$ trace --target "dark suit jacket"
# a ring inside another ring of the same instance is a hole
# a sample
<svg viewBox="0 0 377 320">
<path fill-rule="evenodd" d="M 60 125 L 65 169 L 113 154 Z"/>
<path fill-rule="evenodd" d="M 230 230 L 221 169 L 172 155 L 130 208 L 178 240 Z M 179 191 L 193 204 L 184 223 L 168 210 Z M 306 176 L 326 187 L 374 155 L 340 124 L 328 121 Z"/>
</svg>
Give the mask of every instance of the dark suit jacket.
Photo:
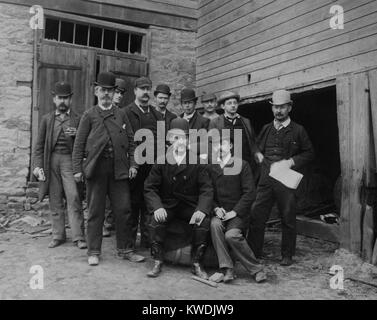
<svg viewBox="0 0 377 320">
<path fill-rule="evenodd" d="M 177 118 L 177 115 L 173 113 L 168 110 L 166 110 L 165 117 L 165 124 L 166 132 L 170 129 L 170 125 L 171 121 L 175 118 Z"/>
<path fill-rule="evenodd" d="M 157 164 L 153 165 L 152 169 L 144 185 L 144 197 L 148 211 L 152 214 L 159 208 L 171 209 L 182 204 L 193 208 L 193 212 L 199 210 L 207 215 L 211 214 L 213 197 L 213 189 L 206 165 L 194 164 L 187 164 L 184 159 L 182 164 L 178 166 L 167 163 L 165 164 Z"/>
<path fill-rule="evenodd" d="M 73 169 L 74 173 L 83 172 L 86 178 L 89 179 L 95 174 L 95 169 L 98 158 L 104 149 L 110 137 L 112 141 L 114 152 L 114 172 L 116 180 L 128 179 L 129 171 L 130 166 L 137 167 L 134 158 L 135 143 L 133 139 L 134 135 L 130 122 L 124 110 L 114 107 L 112 109 L 112 113 L 106 117 L 98 105 L 92 107 L 83 114 L 76 137 L 73 150 Z"/>
<path fill-rule="evenodd" d="M 202 128 L 207 130 L 210 122 L 208 118 L 204 118 L 204 117 L 200 115 L 198 111 L 195 111 L 194 115 L 193 116 L 189 121 L 189 128 L 191 129 L 195 129 L 197 130 L 202 129 Z M 183 117 L 183 115 L 185 114 L 181 114 L 182 119 Z"/>
<path fill-rule="evenodd" d="M 243 229 L 247 227 L 252 205 L 256 197 L 256 192 L 254 179 L 249 165 L 246 161 L 242 160 L 242 168 L 240 173 L 236 175 L 224 175 L 224 170 L 217 164 L 210 165 L 210 174 L 214 188 L 214 203 L 213 207 L 223 207 L 226 211 L 230 211 L 234 210 L 237 214 L 235 219 L 239 222 L 234 226 Z M 226 165 L 226 167 L 232 166 L 231 162 Z"/>
<path fill-rule="evenodd" d="M 141 128 L 141 121 L 140 117 L 141 115 L 141 111 L 135 103 L 136 102 L 133 102 L 126 107 L 125 106 L 125 111 L 133 129 L 134 133 Z M 163 121 L 162 114 L 156 110 L 153 106 L 150 105 L 149 107 L 152 114 L 156 120 L 157 121 Z"/>
<path fill-rule="evenodd" d="M 42 201 L 44 197 L 48 194 L 49 183 L 50 169 L 50 160 L 52 151 L 56 141 L 53 141 L 53 136 L 55 120 L 55 110 L 43 116 L 40 123 L 38 135 L 34 150 L 33 168 L 39 167 L 43 169 L 45 173 L 46 181 L 42 182 L 43 181 L 39 182 L 39 199 Z M 70 126 L 73 127 L 78 128 L 80 120 L 80 116 L 75 113 L 71 110 L 70 113 Z M 74 137 L 66 137 L 68 145 L 72 153 L 73 149 Z"/>
<path fill-rule="evenodd" d="M 292 121 L 287 127 L 285 131 L 284 144 L 284 148 L 286 151 L 285 159 L 293 158 L 295 165 L 292 169 L 300 171 L 301 169 L 313 160 L 315 156 L 313 147 L 308 135 L 304 127 Z M 257 141 L 260 151 L 264 154 L 265 150 L 266 142 L 268 135 L 273 127 L 273 121 L 263 127 L 257 139 Z"/>
</svg>

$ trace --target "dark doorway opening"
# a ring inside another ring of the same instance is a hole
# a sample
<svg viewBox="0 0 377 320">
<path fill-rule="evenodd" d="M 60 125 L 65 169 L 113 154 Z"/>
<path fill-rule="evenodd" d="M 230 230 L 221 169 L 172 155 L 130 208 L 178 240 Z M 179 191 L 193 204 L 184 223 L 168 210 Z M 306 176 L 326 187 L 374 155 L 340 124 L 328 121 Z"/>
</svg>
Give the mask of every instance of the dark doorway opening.
<svg viewBox="0 0 377 320">
<path fill-rule="evenodd" d="M 304 126 L 313 144 L 316 155 L 315 161 L 309 166 L 304 174 L 304 178 L 297 190 L 298 198 L 298 213 L 309 217 L 319 219 L 320 215 L 331 213 L 335 212 L 339 214 L 340 198 L 340 176 L 341 172 L 340 165 L 339 142 L 337 115 L 336 86 L 299 93 L 292 95 L 293 105 L 292 111 L 290 115 L 292 120 Z M 264 125 L 272 121 L 273 117 L 269 101 L 263 101 L 250 104 L 245 104 L 240 106 L 239 113 L 245 117 L 249 118 L 257 134 L 258 134 Z"/>
</svg>

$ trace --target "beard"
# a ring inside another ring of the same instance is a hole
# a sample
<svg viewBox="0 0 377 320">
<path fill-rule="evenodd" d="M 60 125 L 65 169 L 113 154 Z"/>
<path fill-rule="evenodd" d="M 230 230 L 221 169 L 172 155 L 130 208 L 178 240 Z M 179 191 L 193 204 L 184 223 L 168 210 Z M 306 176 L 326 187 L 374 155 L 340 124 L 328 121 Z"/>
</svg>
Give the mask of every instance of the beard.
<svg viewBox="0 0 377 320">
<path fill-rule="evenodd" d="M 59 111 L 64 113 L 68 110 L 68 106 L 64 103 L 60 103 L 62 104 L 59 104 L 58 109 Z"/>
<path fill-rule="evenodd" d="M 105 96 L 100 99 L 100 100 L 102 104 L 103 107 L 108 108 L 111 104 L 112 101 L 111 100 L 109 96 Z"/>
</svg>

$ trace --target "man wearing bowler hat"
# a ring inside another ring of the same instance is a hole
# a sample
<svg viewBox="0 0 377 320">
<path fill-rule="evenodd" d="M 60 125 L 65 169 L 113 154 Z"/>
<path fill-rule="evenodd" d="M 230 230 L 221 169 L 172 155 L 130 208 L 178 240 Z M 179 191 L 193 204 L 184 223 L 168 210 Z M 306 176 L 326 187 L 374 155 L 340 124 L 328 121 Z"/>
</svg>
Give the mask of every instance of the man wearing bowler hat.
<svg viewBox="0 0 377 320">
<path fill-rule="evenodd" d="M 230 91 L 226 91 L 219 97 L 218 102 L 219 106 L 224 110 L 224 114 L 212 120 L 209 125 L 209 129 L 217 128 L 220 132 L 224 129 L 229 129 L 232 140 L 237 141 L 234 138 L 234 130 L 239 128 L 242 132 L 242 160 L 248 162 L 256 179 L 257 173 L 257 164 L 256 159 L 261 156 L 256 144 L 256 136 L 253 128 L 251 125 L 250 120 L 237 114 L 240 97 L 238 93 Z"/>
<path fill-rule="evenodd" d="M 157 150 L 157 121 L 163 121 L 162 116 L 149 102 L 151 97 L 152 81 L 146 77 L 142 77 L 135 80 L 134 92 L 135 96 L 135 101 L 126 107 L 126 112 L 131 124 L 132 128 L 135 133 L 140 129 L 147 129 L 152 132 L 154 139 L 154 145 L 149 147 L 154 147 L 154 159 L 156 159 Z M 145 164 L 140 164 L 137 177 L 131 183 L 131 187 L 132 213 L 130 222 L 132 226 L 132 236 L 130 237 L 130 241 L 127 245 L 129 250 L 135 250 L 138 226 L 140 220 L 140 231 L 141 233 L 140 246 L 148 248 L 150 247 L 149 231 L 149 216 L 147 213 L 143 194 L 144 190 L 144 182 L 147 177 L 152 166 L 152 164 L 144 163 Z"/>
<path fill-rule="evenodd" d="M 122 102 L 126 89 L 126 81 L 120 78 L 116 78 L 115 86 L 116 84 L 116 86 L 113 98 L 113 105 L 116 107 L 121 108 L 123 107 Z M 103 230 L 103 237 L 107 237 L 111 236 L 111 230 L 114 229 L 114 217 L 108 198 L 106 199 L 106 203 L 105 220 Z"/>
<path fill-rule="evenodd" d="M 72 168 L 72 151 L 77 128 L 81 118 L 71 110 L 72 95 L 73 95 L 70 84 L 66 82 L 57 82 L 52 93 L 55 110 L 42 117 L 37 140 L 34 151 L 34 174 L 40 182 L 39 194 L 41 202 L 47 193 L 49 196 L 49 201 L 50 207 L 53 238 L 48 247 L 53 248 L 65 242 L 66 238 L 65 225 L 65 207 L 63 194 L 65 194 L 66 203 L 73 241 L 81 250 L 87 247 L 84 239 L 84 222 L 81 202 L 77 185 L 74 179 Z"/>
<path fill-rule="evenodd" d="M 312 144 L 303 126 L 291 121 L 289 114 L 292 109 L 292 102 L 289 91 L 283 90 L 276 90 L 272 96 L 272 110 L 274 117 L 273 121 L 263 127 L 258 137 L 257 142 L 260 150 L 263 155 L 260 160 L 261 166 L 261 175 L 257 189 L 257 196 L 252 208 L 251 221 L 248 240 L 256 256 L 261 257 L 263 248 L 265 224 L 268 219 L 271 210 L 275 200 L 281 215 L 282 225 L 282 233 L 281 252 L 282 258 L 281 265 L 288 266 L 293 263 L 292 257 L 294 256 L 296 243 L 296 200 L 294 190 L 289 188 L 277 180 L 269 176 L 271 168 L 275 170 L 290 168 L 294 170 L 299 171 L 314 159 L 314 152 Z"/>
<path fill-rule="evenodd" d="M 189 129 L 208 129 L 209 119 L 205 118 L 198 113 L 195 108 L 196 108 L 197 98 L 194 90 L 189 88 L 184 88 L 181 92 L 181 105 L 184 111 L 181 117 L 189 122 Z"/>
<path fill-rule="evenodd" d="M 213 187 L 207 171 L 206 165 L 190 163 L 190 159 L 198 157 L 188 149 L 188 139 L 189 125 L 187 121 L 181 118 L 172 119 L 171 126 L 167 138 L 171 145 L 166 152 L 166 164 L 155 164 L 145 182 L 145 199 L 148 211 L 151 215 L 151 226 L 152 254 L 155 261 L 154 267 L 147 275 L 151 277 L 156 277 L 160 274 L 164 256 L 164 248 L 167 229 L 176 218 L 192 231 L 192 235 L 181 234 L 185 241 L 191 236 L 192 250 L 192 272 L 203 279 L 207 279 L 207 275 L 201 264 L 208 242 L 210 223 L 210 212 L 212 208 L 213 194 Z"/>
<path fill-rule="evenodd" d="M 204 93 L 201 98 L 201 102 L 204 108 L 204 112 L 202 116 L 209 119 L 210 120 L 212 120 L 218 117 L 220 117 L 219 116 L 216 111 L 217 102 L 217 98 L 215 94 L 211 93 Z"/>
<path fill-rule="evenodd" d="M 78 182 L 85 176 L 87 189 L 88 211 L 87 231 L 88 253 L 88 263 L 93 266 L 98 265 L 101 252 L 103 226 L 105 215 L 105 207 L 106 197 L 108 195 L 115 218 L 117 255 L 123 259 L 134 260 L 134 253 L 126 248 L 131 233 L 129 221 L 131 214 L 131 206 L 129 184 L 129 180 L 135 178 L 137 171 L 137 166 L 134 160 L 134 152 L 135 146 L 133 138 L 134 134 L 130 123 L 124 111 L 114 106 L 112 102 L 116 86 L 114 74 L 107 72 L 98 74 L 98 79 L 95 83 L 95 94 L 98 99 L 98 104 L 92 107 L 83 114 L 77 133 L 73 153 L 73 169 L 75 178 Z"/>
<path fill-rule="evenodd" d="M 158 84 L 154 92 L 154 94 L 156 102 L 156 108 L 162 115 L 162 117 L 165 121 L 165 128 L 166 132 L 168 131 L 170 126 L 170 122 L 175 118 L 177 117 L 174 113 L 170 112 L 167 108 L 167 105 L 169 101 L 171 94 L 169 86 L 165 84 Z"/>
</svg>

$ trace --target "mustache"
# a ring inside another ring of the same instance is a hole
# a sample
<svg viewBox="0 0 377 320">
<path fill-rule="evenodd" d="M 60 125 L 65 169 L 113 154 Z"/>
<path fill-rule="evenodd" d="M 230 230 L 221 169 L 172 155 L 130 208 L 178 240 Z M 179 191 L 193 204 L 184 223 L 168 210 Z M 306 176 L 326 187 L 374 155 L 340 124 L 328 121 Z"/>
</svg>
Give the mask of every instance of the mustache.
<svg viewBox="0 0 377 320">
<path fill-rule="evenodd" d="M 61 103 L 57 106 L 60 108 L 64 107 L 62 108 L 68 108 L 68 107 L 64 102 L 62 103 Z"/>
<path fill-rule="evenodd" d="M 142 97 L 145 98 L 143 97 L 148 98 L 150 97 L 149 94 L 145 93 L 145 95 L 144 93 Z"/>
</svg>

